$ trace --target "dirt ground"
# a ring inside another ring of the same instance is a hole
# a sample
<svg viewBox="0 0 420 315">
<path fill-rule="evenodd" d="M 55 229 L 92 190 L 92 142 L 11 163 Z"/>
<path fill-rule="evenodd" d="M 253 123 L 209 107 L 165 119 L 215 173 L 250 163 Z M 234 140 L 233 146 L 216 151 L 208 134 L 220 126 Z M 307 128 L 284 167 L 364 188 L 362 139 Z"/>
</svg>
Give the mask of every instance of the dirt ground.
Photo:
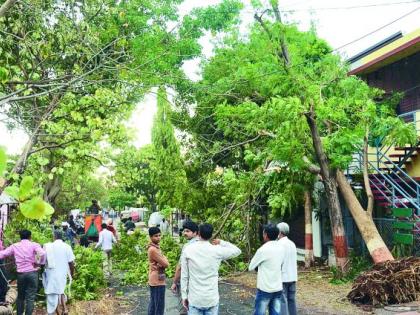
<svg viewBox="0 0 420 315">
<path fill-rule="evenodd" d="M 365 311 L 358 307 L 353 305 L 347 301 L 346 296 L 351 288 L 351 284 L 345 284 L 335 285 L 330 283 L 331 273 L 325 270 L 318 269 L 312 270 L 300 270 L 297 287 L 297 301 L 299 314 L 338 314 L 347 315 L 372 314 L 372 311 Z M 230 278 L 226 281 L 241 284 L 246 288 L 256 288 L 256 273 L 244 273 Z"/>
</svg>

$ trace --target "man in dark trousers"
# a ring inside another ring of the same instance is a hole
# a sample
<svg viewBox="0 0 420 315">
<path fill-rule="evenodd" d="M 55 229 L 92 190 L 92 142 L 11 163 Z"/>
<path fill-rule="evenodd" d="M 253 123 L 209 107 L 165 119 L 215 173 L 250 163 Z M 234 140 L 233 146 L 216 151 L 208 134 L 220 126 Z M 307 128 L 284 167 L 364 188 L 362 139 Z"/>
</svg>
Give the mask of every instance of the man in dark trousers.
<svg viewBox="0 0 420 315">
<path fill-rule="evenodd" d="M 150 242 L 148 246 L 149 273 L 150 299 L 148 310 L 148 315 L 163 315 L 165 310 L 165 297 L 166 281 L 165 270 L 169 265 L 168 259 L 162 254 L 159 245 L 161 238 L 161 232 L 159 228 L 155 227 L 151 227 L 149 230 Z"/>
<path fill-rule="evenodd" d="M 288 224 L 284 222 L 280 222 L 277 226 L 279 230 L 279 238 L 278 243 L 283 247 L 284 253 L 284 262 L 282 267 L 282 271 L 283 291 L 285 297 L 289 315 L 297 315 L 296 296 L 297 268 L 297 252 L 296 247 L 293 241 L 288 238 L 290 228 Z"/>
<path fill-rule="evenodd" d="M 2 258 L 0 261 L 0 305 L 1 305 L 6 302 L 5 301 L 6 296 L 8 289 L 8 280 L 5 268 L 4 267 L 4 261 Z M 0 249 L 3 249 L 3 244 L 1 240 L 0 241 Z"/>
<path fill-rule="evenodd" d="M 45 261 L 45 252 L 39 244 L 31 241 L 31 232 L 28 230 L 21 230 L 20 235 L 21 241 L 10 246 L 4 250 L 0 251 L 0 259 L 4 259 L 5 257 L 14 256 L 17 269 L 17 287 L 18 291 L 17 302 L 17 315 L 29 315 L 33 313 L 35 299 L 38 288 L 38 266 L 40 263 Z"/>
</svg>

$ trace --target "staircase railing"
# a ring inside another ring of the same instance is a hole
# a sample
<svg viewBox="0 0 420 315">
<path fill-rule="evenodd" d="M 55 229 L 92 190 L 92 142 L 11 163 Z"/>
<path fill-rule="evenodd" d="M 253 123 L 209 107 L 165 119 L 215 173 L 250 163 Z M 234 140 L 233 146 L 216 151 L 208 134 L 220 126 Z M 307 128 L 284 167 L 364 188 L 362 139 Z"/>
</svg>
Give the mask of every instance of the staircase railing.
<svg viewBox="0 0 420 315">
<path fill-rule="evenodd" d="M 404 157 L 397 162 L 391 160 L 388 154 L 395 144 L 386 144 L 383 137 L 375 141 L 375 152 L 368 153 L 369 180 L 371 187 L 376 189 L 386 202 L 395 207 L 411 208 L 415 209 L 417 214 L 420 215 L 420 184 L 404 171 L 403 167 L 409 158 L 416 152 L 417 148 L 420 144 L 420 140 L 414 147 L 407 147 L 407 150 L 404 150 Z M 360 152 L 354 155 L 352 166 L 347 171 L 349 175 L 351 171 L 362 172 L 363 160 L 362 150 L 357 150 Z M 420 123 L 416 118 L 416 112 L 414 111 L 399 116 L 408 123 L 414 124 L 419 135 L 420 130 L 417 130 Z"/>
<path fill-rule="evenodd" d="M 420 192 L 420 185 L 413 180 L 416 185 L 416 189 L 409 186 L 417 198 L 415 198 L 394 179 L 390 174 L 386 174 L 376 167 L 375 164 L 368 160 L 369 169 L 376 172 L 370 174 L 371 176 L 369 180 L 371 185 L 377 189 L 385 199 L 387 201 L 394 207 L 398 206 L 406 208 L 414 208 L 418 211 L 420 211 L 420 202 L 417 192 Z M 358 165 L 363 165 L 362 155 L 358 154 L 355 158 Z M 403 197 L 401 198 L 397 198 L 397 194 Z M 406 176 L 410 176 L 404 172 Z M 379 184 L 383 187 L 379 187 L 378 183 Z"/>
</svg>

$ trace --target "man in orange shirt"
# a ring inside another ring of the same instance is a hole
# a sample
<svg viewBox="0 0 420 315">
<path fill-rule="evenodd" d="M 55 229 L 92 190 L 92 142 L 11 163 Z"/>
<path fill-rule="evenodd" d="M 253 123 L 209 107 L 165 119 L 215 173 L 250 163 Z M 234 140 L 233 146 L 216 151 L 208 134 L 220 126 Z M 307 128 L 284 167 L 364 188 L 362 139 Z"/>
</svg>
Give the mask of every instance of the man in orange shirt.
<svg viewBox="0 0 420 315">
<path fill-rule="evenodd" d="M 169 265 L 168 259 L 162 254 L 159 245 L 161 238 L 161 232 L 159 228 L 155 227 L 151 227 L 149 230 L 149 235 L 151 241 L 148 246 L 149 273 L 150 299 L 148 310 L 148 315 L 163 315 L 165 310 L 165 297 L 166 281 L 165 270 Z"/>
</svg>

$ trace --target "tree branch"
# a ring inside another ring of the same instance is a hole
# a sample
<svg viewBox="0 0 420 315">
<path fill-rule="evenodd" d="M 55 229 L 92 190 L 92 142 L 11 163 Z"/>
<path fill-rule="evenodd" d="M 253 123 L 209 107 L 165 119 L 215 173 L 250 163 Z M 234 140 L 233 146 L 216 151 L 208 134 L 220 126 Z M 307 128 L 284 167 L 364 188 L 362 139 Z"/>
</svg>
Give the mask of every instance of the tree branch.
<svg viewBox="0 0 420 315">
<path fill-rule="evenodd" d="M 35 153 L 39 152 L 43 150 L 50 149 L 58 148 L 62 148 L 67 145 L 73 142 L 86 140 L 89 138 L 87 137 L 83 137 L 85 138 L 80 138 L 72 139 L 68 141 L 62 143 L 51 145 L 47 145 L 31 151 L 28 153 L 28 157 L 29 156 Z"/>
<path fill-rule="evenodd" d="M 94 156 L 90 155 L 84 155 L 84 156 L 92 159 L 98 162 L 101 166 L 106 167 L 106 166 L 101 160 Z"/>
<path fill-rule="evenodd" d="M 216 239 L 218 237 L 226 223 L 228 219 L 234 210 L 237 209 L 236 204 L 237 203 L 233 203 L 229 209 L 228 213 L 225 215 L 223 220 L 217 231 L 214 233 L 213 238 L 214 239 Z"/>
<path fill-rule="evenodd" d="M 0 17 L 1 17 L 5 16 L 7 12 L 14 4 L 17 0 L 7 0 L 7 1 L 3 3 L 3 4 L 0 8 Z"/>
<path fill-rule="evenodd" d="M 283 30 L 280 34 L 280 43 L 282 55 L 284 59 L 285 66 L 288 67 L 290 66 L 290 58 L 288 50 L 286 43 L 286 39 L 285 38 Z M 281 15 L 279 10 L 277 1 L 271 1 L 272 7 L 273 10 L 277 21 L 280 25 L 283 25 L 281 18 Z"/>
<path fill-rule="evenodd" d="M 367 211 L 368 215 L 372 216 L 374 202 L 374 198 L 371 187 L 369 179 L 368 168 L 368 145 L 369 127 L 366 127 L 364 139 L 363 152 L 363 176 L 365 189 L 368 200 Z"/>
<path fill-rule="evenodd" d="M 320 167 L 310 162 L 309 158 L 305 156 L 304 155 L 303 160 L 305 163 L 308 171 L 311 173 L 315 175 L 319 175 L 321 172 L 321 171 Z"/>
</svg>

